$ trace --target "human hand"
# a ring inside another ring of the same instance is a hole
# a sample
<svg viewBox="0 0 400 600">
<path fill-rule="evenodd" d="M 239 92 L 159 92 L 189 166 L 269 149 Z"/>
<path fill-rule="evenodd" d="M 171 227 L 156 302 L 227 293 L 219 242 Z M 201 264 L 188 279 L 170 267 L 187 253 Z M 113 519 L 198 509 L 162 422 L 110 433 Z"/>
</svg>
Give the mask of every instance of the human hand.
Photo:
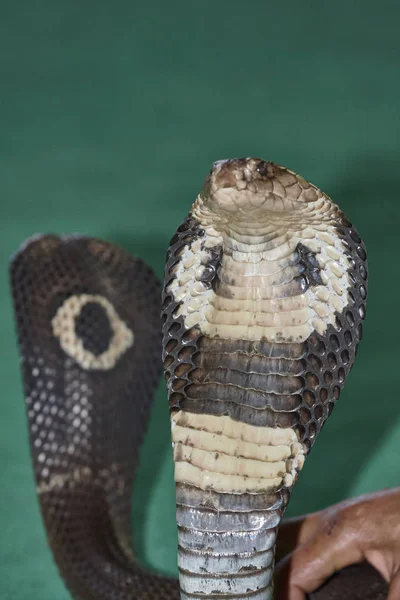
<svg viewBox="0 0 400 600">
<path fill-rule="evenodd" d="M 278 600 L 304 600 L 306 594 L 319 588 L 332 574 L 346 566 L 364 561 L 369 562 L 390 584 L 389 600 L 400 600 L 400 487 L 345 501 L 321 511 L 283 522 L 279 532 L 277 546 L 277 579 L 276 590 Z M 286 557 L 279 561 L 282 556 Z"/>
</svg>

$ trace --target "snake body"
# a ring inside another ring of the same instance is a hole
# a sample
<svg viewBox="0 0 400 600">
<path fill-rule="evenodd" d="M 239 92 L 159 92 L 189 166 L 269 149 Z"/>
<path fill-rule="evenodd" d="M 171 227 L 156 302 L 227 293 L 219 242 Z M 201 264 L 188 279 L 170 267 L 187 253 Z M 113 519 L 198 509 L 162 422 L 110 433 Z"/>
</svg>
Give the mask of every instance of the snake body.
<svg viewBox="0 0 400 600">
<path fill-rule="evenodd" d="M 29 241 L 11 260 L 11 281 L 21 357 L 33 462 L 43 518 L 55 560 L 72 595 L 80 600 L 187 599 L 266 600 L 273 597 L 274 554 L 277 529 L 304 461 L 334 406 L 352 366 L 361 337 L 367 291 L 366 251 L 360 236 L 338 207 L 321 191 L 290 170 L 253 157 L 216 162 L 190 212 L 170 242 L 165 270 L 161 323 L 159 315 L 160 285 L 151 269 L 112 244 L 91 238 L 40 236 Z M 130 499 L 138 453 L 161 364 L 160 325 L 162 329 L 162 356 L 170 406 L 177 503 L 179 582 L 145 572 L 133 554 L 131 542 Z M 314 597 L 329 598 L 329 590 Z"/>
<path fill-rule="evenodd" d="M 272 598 L 273 564 L 277 528 L 305 458 L 332 409 L 353 364 L 365 314 L 367 272 L 365 248 L 356 230 L 326 195 L 289 170 L 259 159 L 239 159 L 216 162 L 186 220 L 172 240 L 168 256 L 163 298 L 163 356 L 172 415 L 177 501 L 179 558 L 181 589 L 192 598 L 224 594 L 258 600 Z"/>
</svg>

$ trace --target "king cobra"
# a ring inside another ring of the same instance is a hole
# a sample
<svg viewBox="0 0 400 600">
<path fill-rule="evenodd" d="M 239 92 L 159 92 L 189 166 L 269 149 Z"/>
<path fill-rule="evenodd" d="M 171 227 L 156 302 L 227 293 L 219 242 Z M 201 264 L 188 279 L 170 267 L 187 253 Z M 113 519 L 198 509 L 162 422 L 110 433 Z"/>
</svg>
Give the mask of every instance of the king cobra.
<svg viewBox="0 0 400 600">
<path fill-rule="evenodd" d="M 274 560 L 277 531 L 303 463 L 336 403 L 354 361 L 361 336 L 367 293 L 366 251 L 359 234 L 329 197 L 294 172 L 264 160 L 250 158 L 218 161 L 214 165 L 188 215 L 171 240 L 168 251 L 163 290 L 149 266 L 112 244 L 90 237 L 43 235 L 30 239 L 11 260 L 11 280 L 27 409 L 32 457 L 43 519 L 54 558 L 72 596 L 80 600 L 267 600 L 273 598 Z M 130 509 L 133 480 L 153 394 L 162 370 L 161 353 L 168 392 L 175 473 L 179 581 L 144 571 L 133 552 Z M 384 598 L 385 584 L 365 564 L 343 570 L 311 597 L 315 599 Z"/>
</svg>

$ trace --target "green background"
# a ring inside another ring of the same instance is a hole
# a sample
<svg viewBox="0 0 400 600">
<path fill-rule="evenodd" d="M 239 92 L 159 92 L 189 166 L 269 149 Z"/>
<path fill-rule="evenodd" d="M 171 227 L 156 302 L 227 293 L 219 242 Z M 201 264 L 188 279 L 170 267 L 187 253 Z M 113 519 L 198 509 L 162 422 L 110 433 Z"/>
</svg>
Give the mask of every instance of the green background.
<svg viewBox="0 0 400 600">
<path fill-rule="evenodd" d="M 370 291 L 365 336 L 353 371 L 339 403 L 302 472 L 290 506 L 290 514 L 313 510 L 352 495 L 399 483 L 400 424 L 398 347 L 399 333 L 398 313 L 399 149 L 399 26 L 400 10 L 397 2 L 363 0 L 274 2 L 226 0 L 134 2 L 28 0 L 0 4 L 0 71 L 1 305 L 1 404 L 0 585 L 2 597 L 13 599 L 67 599 L 47 548 L 34 490 L 6 270 L 9 255 L 33 232 L 80 232 L 112 240 L 146 259 L 161 277 L 166 248 L 173 231 L 186 214 L 214 160 L 227 157 L 255 155 L 289 166 L 330 194 L 359 229 L 369 249 Z M 176 573 L 174 499 L 167 404 L 164 387 L 161 383 L 144 449 L 134 502 L 137 551 L 145 563 L 168 573 Z"/>
</svg>

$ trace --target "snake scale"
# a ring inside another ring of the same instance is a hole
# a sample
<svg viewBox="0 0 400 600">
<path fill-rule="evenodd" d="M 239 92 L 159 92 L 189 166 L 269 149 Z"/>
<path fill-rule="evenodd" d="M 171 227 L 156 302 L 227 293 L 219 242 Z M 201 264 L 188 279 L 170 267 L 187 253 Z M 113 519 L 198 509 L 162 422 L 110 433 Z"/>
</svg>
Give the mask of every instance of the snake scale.
<svg viewBox="0 0 400 600">
<path fill-rule="evenodd" d="M 267 600 L 272 598 L 276 533 L 304 461 L 335 404 L 352 367 L 362 333 L 367 291 L 366 251 L 360 235 L 330 198 L 292 171 L 258 158 L 216 161 L 188 215 L 171 240 L 168 251 L 163 289 L 149 266 L 111 243 L 89 237 L 42 235 L 30 239 L 11 260 L 11 279 L 34 469 L 42 515 L 55 561 L 73 597 L 80 600 Z M 163 367 L 168 391 L 176 485 L 179 581 L 144 571 L 133 554 L 130 509 L 134 475 L 152 398 Z M 311 597 L 315 599 L 384 598 L 385 584 L 365 564 L 344 570 Z"/>
</svg>

